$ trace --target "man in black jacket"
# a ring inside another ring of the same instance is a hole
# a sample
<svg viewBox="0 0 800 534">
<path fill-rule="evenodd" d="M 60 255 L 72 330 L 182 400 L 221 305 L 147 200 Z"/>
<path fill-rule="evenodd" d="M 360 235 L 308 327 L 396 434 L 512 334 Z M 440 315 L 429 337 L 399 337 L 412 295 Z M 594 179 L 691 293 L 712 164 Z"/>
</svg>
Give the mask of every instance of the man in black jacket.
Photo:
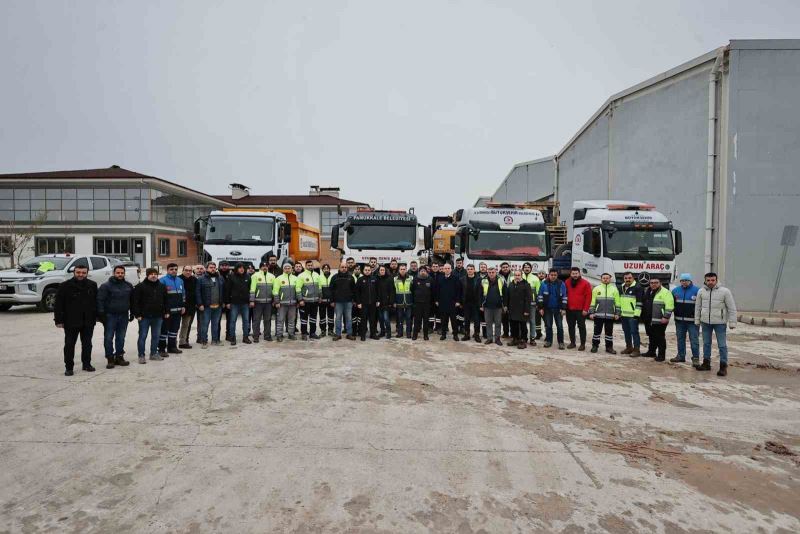
<svg viewBox="0 0 800 534">
<path fill-rule="evenodd" d="M 367 325 L 369 327 L 370 335 L 370 339 L 379 339 L 376 331 L 377 327 L 378 278 L 372 275 L 372 271 L 370 265 L 364 265 L 364 275 L 359 278 L 356 284 L 356 305 L 360 315 L 360 336 L 362 341 L 366 340 Z"/>
<path fill-rule="evenodd" d="M 185 305 L 186 311 L 181 318 L 181 322 L 179 334 L 179 349 L 192 349 L 192 345 L 189 342 L 189 338 L 191 327 L 195 317 L 196 309 L 196 289 L 197 279 L 194 275 L 192 266 L 187 265 L 183 267 L 182 274 L 179 276 L 183 281 L 186 296 Z"/>
<path fill-rule="evenodd" d="M 250 304 L 250 277 L 245 271 L 245 266 L 242 264 L 237 264 L 233 272 L 227 279 L 224 285 L 225 299 L 226 308 L 230 311 L 228 327 L 228 333 L 230 344 L 236 346 L 236 322 L 240 316 L 242 320 L 243 341 L 246 345 L 252 343 L 249 337 L 250 331 L 250 322 L 249 318 Z"/>
<path fill-rule="evenodd" d="M 352 318 L 352 306 L 356 293 L 356 281 L 353 274 L 349 271 L 347 262 L 341 262 L 337 273 L 332 276 L 329 281 L 329 293 L 331 302 L 329 306 L 334 307 L 335 313 L 335 328 L 333 340 L 337 341 L 341 339 L 343 322 L 347 339 L 354 340 Z"/>
<path fill-rule="evenodd" d="M 105 356 L 107 360 L 107 369 L 112 369 L 116 366 L 126 366 L 130 363 L 124 359 L 124 345 L 128 322 L 133 319 L 130 316 L 130 306 L 133 287 L 125 278 L 125 268 L 118 264 L 113 271 L 113 276 L 99 287 L 97 298 L 97 311 L 98 319 L 104 326 L 104 342 Z"/>
<path fill-rule="evenodd" d="M 473 337 L 476 342 L 482 341 L 480 336 L 481 330 L 480 328 L 482 316 L 480 309 L 482 301 L 482 280 L 475 271 L 475 266 L 471 264 L 466 267 L 466 274 L 461 280 L 463 287 L 463 314 L 464 318 L 463 329 L 463 340 L 467 342 L 470 338 L 470 325 L 473 324 Z"/>
<path fill-rule="evenodd" d="M 134 287 L 132 295 L 131 310 L 138 323 L 139 331 L 137 343 L 138 364 L 146 364 L 145 353 L 145 347 L 148 331 L 151 335 L 150 354 L 150 360 L 159 361 L 163 359 L 158 350 L 159 339 L 162 322 L 170 317 L 170 311 L 167 288 L 164 284 L 160 283 L 158 276 L 158 270 L 154 268 L 147 268 L 146 273 L 146 278 Z"/>
<path fill-rule="evenodd" d="M 429 277 L 427 267 L 421 266 L 411 285 L 412 299 L 414 303 L 414 311 L 413 309 L 414 323 L 412 340 L 416 340 L 421 328 L 423 332 L 423 340 L 429 340 L 428 334 L 430 325 L 429 319 L 434 290 L 432 279 Z"/>
<path fill-rule="evenodd" d="M 448 322 L 452 327 L 454 341 L 459 341 L 458 336 L 458 326 L 457 313 L 461 306 L 462 294 L 462 283 L 452 271 L 452 266 L 446 262 L 442 268 L 442 275 L 436 285 L 435 296 L 435 305 L 439 312 L 441 323 L 441 333 L 440 340 L 446 340 L 448 331 Z"/>
<path fill-rule="evenodd" d="M 64 355 L 65 371 L 65 376 L 73 376 L 75 346 L 79 336 L 81 341 L 81 358 L 83 371 L 94 372 L 95 368 L 91 364 L 92 337 L 95 323 L 97 319 L 96 310 L 96 303 L 98 288 L 94 281 L 87 279 L 88 273 L 88 264 L 79 264 L 74 267 L 73 277 L 60 285 L 57 291 L 54 308 L 54 322 L 58 328 L 63 328 L 65 333 Z"/>
</svg>

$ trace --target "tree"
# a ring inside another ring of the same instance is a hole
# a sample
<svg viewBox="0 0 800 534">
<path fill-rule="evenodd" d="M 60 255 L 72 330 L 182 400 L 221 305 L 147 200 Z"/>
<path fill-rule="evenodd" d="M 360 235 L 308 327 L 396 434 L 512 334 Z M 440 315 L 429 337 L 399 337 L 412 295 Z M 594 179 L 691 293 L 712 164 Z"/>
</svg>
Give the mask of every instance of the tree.
<svg viewBox="0 0 800 534">
<path fill-rule="evenodd" d="M 2 252 L 9 255 L 12 269 L 20 263 L 22 257 L 38 232 L 40 227 L 46 219 L 46 213 L 42 213 L 36 220 L 29 223 L 21 224 L 14 220 L 0 221 L 0 248 Z"/>
</svg>

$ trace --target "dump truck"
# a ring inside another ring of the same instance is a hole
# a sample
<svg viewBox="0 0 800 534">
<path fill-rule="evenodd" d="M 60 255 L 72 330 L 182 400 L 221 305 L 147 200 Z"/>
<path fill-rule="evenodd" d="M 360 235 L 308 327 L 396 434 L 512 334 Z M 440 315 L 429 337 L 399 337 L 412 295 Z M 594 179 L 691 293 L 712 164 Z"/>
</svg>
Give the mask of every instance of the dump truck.
<svg viewBox="0 0 800 534">
<path fill-rule="evenodd" d="M 419 224 L 413 211 L 362 209 L 348 215 L 345 221 L 333 227 L 331 232 L 330 245 L 332 249 L 339 250 L 344 258 L 352 257 L 358 265 L 368 264 L 370 257 L 375 257 L 380 265 L 394 260 L 404 264 L 416 259 L 430 248 L 431 235 L 430 228 Z M 418 241 L 418 230 L 421 226 L 424 230 L 423 244 Z M 341 246 L 339 246 L 340 236 L 344 238 Z"/>
</svg>

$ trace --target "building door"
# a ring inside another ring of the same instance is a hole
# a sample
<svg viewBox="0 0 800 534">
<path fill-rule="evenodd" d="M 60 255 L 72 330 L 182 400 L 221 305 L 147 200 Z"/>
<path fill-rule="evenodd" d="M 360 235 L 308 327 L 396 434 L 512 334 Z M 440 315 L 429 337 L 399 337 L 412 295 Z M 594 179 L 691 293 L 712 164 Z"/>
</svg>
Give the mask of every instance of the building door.
<svg viewBox="0 0 800 534">
<path fill-rule="evenodd" d="M 144 242 L 144 238 L 133 238 L 133 261 L 143 268 L 146 267 L 145 263 Z"/>
</svg>

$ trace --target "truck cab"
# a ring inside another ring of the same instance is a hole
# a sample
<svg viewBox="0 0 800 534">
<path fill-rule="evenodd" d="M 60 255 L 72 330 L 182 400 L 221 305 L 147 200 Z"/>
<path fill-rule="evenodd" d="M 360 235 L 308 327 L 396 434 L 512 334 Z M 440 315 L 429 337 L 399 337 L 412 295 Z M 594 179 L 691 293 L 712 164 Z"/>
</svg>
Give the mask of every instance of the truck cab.
<svg viewBox="0 0 800 534">
<path fill-rule="evenodd" d="M 641 284 L 654 277 L 659 279 L 666 288 L 674 281 L 677 271 L 675 259 L 682 251 L 682 232 L 673 229 L 673 224 L 666 216 L 655 210 L 655 206 L 643 202 L 615 200 L 596 200 L 592 201 L 575 201 L 573 207 L 571 265 L 580 269 L 583 276 L 594 285 L 600 284 L 600 275 L 605 272 L 611 273 L 618 285 L 622 284 L 623 273 L 630 271 Z"/>
<path fill-rule="evenodd" d="M 391 211 L 360 209 L 355 213 L 351 213 L 344 222 L 332 228 L 330 244 L 332 249 L 339 250 L 345 258 L 352 257 L 359 266 L 368 263 L 370 258 L 375 257 L 380 265 L 395 260 L 399 263 L 407 263 L 418 258 L 429 246 L 431 240 L 430 227 L 424 226 L 424 242 L 421 247 L 418 238 L 418 229 L 420 225 L 413 211 Z M 340 235 L 343 237 L 343 245 L 339 246 Z"/>
<path fill-rule="evenodd" d="M 542 213 L 538 210 L 509 207 L 485 207 L 460 210 L 453 245 L 456 255 L 464 259 L 465 264 L 485 262 L 489 267 L 499 267 L 504 262 L 508 262 L 512 270 L 521 269 L 524 262 L 530 262 L 534 271 L 548 268 L 550 255 L 549 236 Z"/>
</svg>

